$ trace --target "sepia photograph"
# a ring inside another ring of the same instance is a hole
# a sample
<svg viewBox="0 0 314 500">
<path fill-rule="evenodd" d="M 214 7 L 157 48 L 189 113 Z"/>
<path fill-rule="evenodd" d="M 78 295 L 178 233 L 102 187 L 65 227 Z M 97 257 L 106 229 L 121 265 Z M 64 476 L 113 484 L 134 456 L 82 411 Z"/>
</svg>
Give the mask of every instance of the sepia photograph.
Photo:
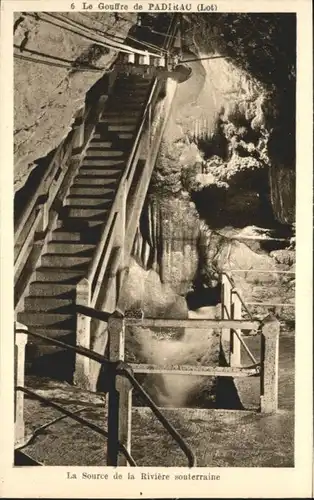
<svg viewBox="0 0 314 500">
<path fill-rule="evenodd" d="M 222 466 L 293 467 L 294 401 L 295 159 L 296 14 L 137 14 L 18 12 L 14 18 L 15 278 L 17 373 L 26 378 L 17 381 L 16 458 L 51 465 Z"/>
<path fill-rule="evenodd" d="M 296 320 L 297 174 L 297 12 L 231 12 L 214 9 L 171 8 L 170 4 L 149 4 L 147 9 L 130 10 L 115 6 L 87 8 L 80 2 L 69 3 L 66 10 L 22 10 L 12 12 L 13 106 L 14 190 L 14 326 L 14 419 L 13 468 L 67 466 L 67 479 L 106 480 L 111 467 L 124 466 L 130 480 L 135 467 L 146 468 L 139 476 L 142 481 L 167 480 L 170 468 L 176 468 L 172 480 L 217 483 L 224 468 L 291 469 L 296 468 L 295 381 Z"/>
</svg>

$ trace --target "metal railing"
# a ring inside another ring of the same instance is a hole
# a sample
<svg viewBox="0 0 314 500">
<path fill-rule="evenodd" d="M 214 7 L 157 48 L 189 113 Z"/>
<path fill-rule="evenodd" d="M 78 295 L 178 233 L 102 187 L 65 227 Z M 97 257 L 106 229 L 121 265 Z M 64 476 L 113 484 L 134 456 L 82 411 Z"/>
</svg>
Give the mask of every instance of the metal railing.
<svg viewBox="0 0 314 500">
<path fill-rule="evenodd" d="M 189 468 L 195 466 L 196 460 L 193 452 L 176 429 L 172 425 L 143 388 L 134 376 L 131 366 L 121 361 L 110 361 L 103 356 L 86 348 L 71 345 L 25 329 L 26 328 L 16 328 L 15 333 L 27 334 L 35 338 L 80 355 L 104 365 L 108 370 L 108 376 L 111 380 L 114 393 L 115 381 L 116 377 L 121 376 L 128 380 L 134 390 L 136 390 L 143 401 L 152 411 L 158 420 L 175 441 L 183 452 L 187 458 Z M 23 392 L 45 404 L 53 407 L 69 417 L 97 432 L 107 438 L 111 440 L 111 424 L 114 429 L 118 426 L 118 422 L 110 423 L 110 418 L 108 418 L 108 433 L 98 426 L 77 415 L 73 412 L 67 410 L 56 403 L 17 383 L 14 390 Z M 124 444 L 120 442 L 113 437 L 113 452 L 111 446 L 110 461 L 110 465 L 118 465 L 118 455 L 122 452 L 128 463 L 132 466 L 136 466 L 136 463 Z M 116 400 L 115 398 L 110 402 L 110 396 L 108 412 L 110 413 L 110 404 L 115 404 L 113 409 L 119 420 L 119 413 L 120 409 L 115 406 Z M 16 371 L 19 372 L 21 367 L 16 366 Z M 22 448 L 23 446 L 17 447 Z"/>
<path fill-rule="evenodd" d="M 73 420 L 99 434 L 108 439 L 108 432 L 104 430 L 100 427 L 84 418 L 77 415 L 77 414 L 86 408 L 74 411 L 70 411 L 58 404 L 49 399 L 44 397 L 33 391 L 25 387 L 20 386 L 16 386 L 15 389 L 16 391 L 20 391 L 29 396 L 39 401 L 44 405 L 51 407 L 57 410 L 65 416 Z M 30 439 L 27 440 L 27 442 L 15 449 L 20 450 L 30 445 L 34 438 L 45 428 L 60 420 L 60 416 L 59 418 L 35 430 Z M 125 446 L 120 443 L 118 443 L 119 450 L 125 457 L 128 463 L 132 466 L 136 466 L 136 462 L 125 447 Z"/>
</svg>

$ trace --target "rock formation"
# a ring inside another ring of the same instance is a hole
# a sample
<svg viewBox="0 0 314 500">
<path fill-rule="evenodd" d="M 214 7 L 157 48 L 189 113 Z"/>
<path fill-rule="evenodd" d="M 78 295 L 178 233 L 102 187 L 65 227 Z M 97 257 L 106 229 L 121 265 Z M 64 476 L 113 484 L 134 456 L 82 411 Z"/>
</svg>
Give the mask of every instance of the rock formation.
<svg viewBox="0 0 314 500">
<path fill-rule="evenodd" d="M 86 15 L 82 13 L 41 13 L 21 12 L 15 14 L 14 21 L 14 155 L 15 165 L 14 186 L 16 191 L 24 185 L 30 173 L 36 166 L 36 160 L 44 157 L 57 146 L 68 134 L 77 112 L 84 104 L 86 93 L 110 67 L 117 55 L 117 51 L 105 47 L 101 42 L 102 33 L 110 37 L 114 36 L 113 40 L 123 41 L 136 20 L 136 14 L 125 14 L 121 17 L 114 14 L 90 13 Z M 88 31 L 82 27 L 87 27 Z"/>
</svg>

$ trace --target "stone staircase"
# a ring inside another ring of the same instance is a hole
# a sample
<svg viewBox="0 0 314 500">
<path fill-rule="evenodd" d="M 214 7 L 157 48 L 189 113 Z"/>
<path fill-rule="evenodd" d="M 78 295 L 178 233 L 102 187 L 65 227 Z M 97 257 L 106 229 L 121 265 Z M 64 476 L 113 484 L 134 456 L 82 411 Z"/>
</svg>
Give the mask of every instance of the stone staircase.
<svg viewBox="0 0 314 500">
<path fill-rule="evenodd" d="M 76 327 L 75 297 L 76 285 L 86 274 L 95 249 L 103 230 L 131 149 L 138 121 L 150 88 L 151 80 L 133 76 L 127 77 L 121 75 L 117 80 L 104 112 L 96 126 L 90 142 L 71 186 L 59 212 L 57 224 L 51 235 L 33 275 L 28 294 L 24 300 L 24 310 L 18 313 L 17 320 L 27 326 L 31 331 L 74 344 Z M 60 348 L 50 345 L 36 342 L 33 346 L 31 338 L 30 350 L 39 363 L 37 368 L 44 367 L 45 374 L 49 375 L 47 360 L 47 356 L 60 353 Z M 35 360 L 32 365 L 36 366 Z"/>
</svg>

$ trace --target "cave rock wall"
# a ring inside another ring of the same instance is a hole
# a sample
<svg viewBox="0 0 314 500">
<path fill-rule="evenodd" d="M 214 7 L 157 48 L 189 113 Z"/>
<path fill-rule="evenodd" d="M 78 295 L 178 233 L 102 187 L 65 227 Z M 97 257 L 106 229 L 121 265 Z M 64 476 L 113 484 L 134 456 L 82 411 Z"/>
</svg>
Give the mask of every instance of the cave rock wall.
<svg viewBox="0 0 314 500">
<path fill-rule="evenodd" d="M 15 173 L 14 178 L 15 192 L 24 185 L 30 173 L 36 165 L 34 161 L 45 156 L 58 145 L 67 136 L 78 110 L 83 106 L 87 92 L 101 77 L 108 69 L 117 55 L 116 51 L 104 47 L 74 32 L 75 28 L 67 26 L 44 13 L 15 13 L 14 22 L 14 149 Z M 82 13 L 61 13 L 66 17 L 107 35 L 119 35 L 123 41 L 136 19 L 136 14 L 125 14 L 122 18 L 113 14 L 91 13 L 87 16 Z M 99 68 L 99 71 L 78 70 L 84 65 L 88 68 Z M 64 27 L 56 26 L 61 23 Z M 39 62 L 44 60 L 47 64 Z"/>
<path fill-rule="evenodd" d="M 173 198 L 158 199 L 148 197 L 142 215 L 139 228 L 134 242 L 133 255 L 137 262 L 142 268 L 156 272 L 162 283 L 170 287 L 176 294 L 185 295 L 193 283 L 198 267 L 198 251 L 199 219 L 194 206 L 190 201 Z"/>
</svg>

